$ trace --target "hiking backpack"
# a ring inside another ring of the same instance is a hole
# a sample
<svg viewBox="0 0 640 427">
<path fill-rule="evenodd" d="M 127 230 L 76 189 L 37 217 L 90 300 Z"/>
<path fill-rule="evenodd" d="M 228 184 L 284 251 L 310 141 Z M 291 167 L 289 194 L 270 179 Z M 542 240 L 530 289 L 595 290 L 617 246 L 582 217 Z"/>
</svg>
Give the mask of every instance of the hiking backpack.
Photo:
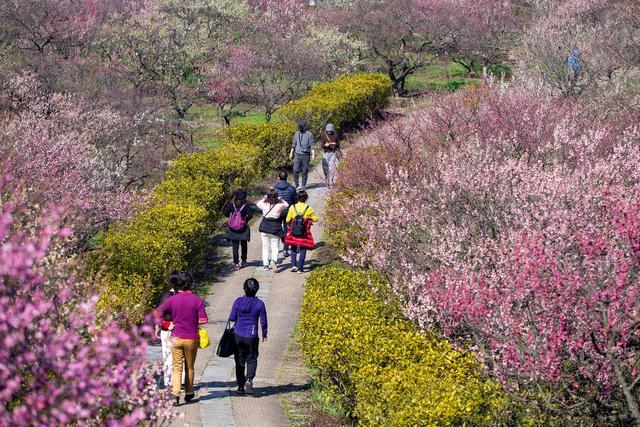
<svg viewBox="0 0 640 427">
<path fill-rule="evenodd" d="M 236 208 L 235 204 L 233 204 L 234 212 L 230 216 L 227 223 L 229 229 L 236 232 L 240 232 L 244 231 L 247 222 L 245 218 L 242 217 L 242 211 L 246 205 L 244 205 L 239 209 Z"/>
<path fill-rule="evenodd" d="M 305 237 L 307 233 L 307 224 L 305 218 L 304 220 L 304 215 L 309 207 L 307 206 L 301 214 L 299 214 L 294 204 L 293 208 L 296 215 L 292 221 L 291 226 L 291 235 L 297 237 Z"/>
</svg>

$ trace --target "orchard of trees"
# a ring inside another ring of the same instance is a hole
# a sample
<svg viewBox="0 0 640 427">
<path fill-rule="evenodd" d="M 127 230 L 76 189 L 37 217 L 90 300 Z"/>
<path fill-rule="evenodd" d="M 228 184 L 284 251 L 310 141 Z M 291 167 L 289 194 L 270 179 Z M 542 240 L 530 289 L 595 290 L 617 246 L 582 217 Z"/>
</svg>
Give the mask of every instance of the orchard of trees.
<svg viewBox="0 0 640 427">
<path fill-rule="evenodd" d="M 208 124 L 192 112 L 201 107 L 214 109 L 217 121 L 229 127 L 239 110 L 260 112 L 268 122 L 279 107 L 321 82 L 349 72 L 378 71 L 389 76 L 395 96 L 409 95 L 408 78 L 431 64 L 459 64 L 468 76 L 483 77 L 488 83 L 453 94 L 429 94 L 427 105 L 405 117 L 374 127 L 346 157 L 329 208 L 330 233 L 344 261 L 356 267 L 378 270 L 388 277 L 407 317 L 462 348 L 473 349 L 489 377 L 500 382 L 518 404 L 571 423 L 640 423 L 638 356 L 640 243 L 639 186 L 640 3 L 630 0 L 324 0 L 314 7 L 292 0 L 3 0 L 0 4 L 0 236 L 0 425 L 110 424 L 133 425 L 170 417 L 169 400 L 156 388 L 153 369 L 145 364 L 146 327 L 123 329 L 94 310 L 103 278 L 87 266 L 90 253 L 108 226 L 131 217 L 163 175 L 166 165 L 179 154 L 203 150 L 196 135 Z M 363 219 L 354 224 L 352 211 Z"/>
</svg>

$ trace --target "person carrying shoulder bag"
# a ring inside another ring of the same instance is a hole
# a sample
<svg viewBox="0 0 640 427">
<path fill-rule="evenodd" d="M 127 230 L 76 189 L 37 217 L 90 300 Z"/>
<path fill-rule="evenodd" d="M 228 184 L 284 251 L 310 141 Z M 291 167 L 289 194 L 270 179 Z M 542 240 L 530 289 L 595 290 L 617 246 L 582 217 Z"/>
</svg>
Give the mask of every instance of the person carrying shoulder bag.
<svg viewBox="0 0 640 427">
<path fill-rule="evenodd" d="M 267 340 L 268 323 L 266 310 L 264 302 L 256 297 L 259 287 L 259 282 L 254 278 L 249 278 L 244 283 L 243 287 L 245 296 L 237 298 L 234 302 L 228 320 L 235 323 L 234 329 L 236 350 L 234 356 L 236 367 L 236 376 L 238 388 L 237 393 L 242 394 L 246 393 L 253 394 L 253 381 L 256 375 L 259 343 L 258 330 L 258 320 L 262 331 L 263 343 Z"/>
<path fill-rule="evenodd" d="M 286 210 L 289 205 L 279 197 L 275 189 L 271 187 L 268 191 L 265 197 L 256 204 L 263 214 L 263 218 L 260 224 L 259 229 L 262 241 L 262 246 L 263 268 L 267 270 L 274 268 L 275 270 L 278 259 L 279 246 L 282 233 L 281 218 L 282 212 Z"/>
</svg>

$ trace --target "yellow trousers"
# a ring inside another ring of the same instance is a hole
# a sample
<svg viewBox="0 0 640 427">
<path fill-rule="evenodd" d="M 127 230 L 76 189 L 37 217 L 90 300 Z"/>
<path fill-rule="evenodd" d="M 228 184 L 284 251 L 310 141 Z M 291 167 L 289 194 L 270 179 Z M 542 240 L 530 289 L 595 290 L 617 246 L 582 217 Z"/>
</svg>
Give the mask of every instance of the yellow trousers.
<svg viewBox="0 0 640 427">
<path fill-rule="evenodd" d="M 197 352 L 199 345 L 199 339 L 183 339 L 174 337 L 172 351 L 173 364 L 172 375 L 172 394 L 176 397 L 180 397 L 183 362 L 186 366 L 185 385 L 186 393 L 189 394 L 193 393 L 194 377 L 194 369 Z"/>
</svg>

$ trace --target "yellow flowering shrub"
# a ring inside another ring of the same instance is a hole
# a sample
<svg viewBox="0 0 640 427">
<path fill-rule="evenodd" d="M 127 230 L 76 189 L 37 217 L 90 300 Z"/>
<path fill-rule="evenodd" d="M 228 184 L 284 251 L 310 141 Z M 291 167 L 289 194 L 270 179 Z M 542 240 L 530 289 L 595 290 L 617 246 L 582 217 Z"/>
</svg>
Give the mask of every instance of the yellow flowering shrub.
<svg viewBox="0 0 640 427">
<path fill-rule="evenodd" d="M 297 100 L 291 101 L 276 111 L 276 122 L 289 121 L 295 122 L 300 119 L 308 120 L 310 130 L 318 135 L 323 131 L 325 123 L 332 123 L 339 128 L 348 125 L 354 125 L 366 120 L 373 114 L 383 109 L 387 103 L 391 90 L 391 82 L 388 77 L 382 74 L 363 73 L 359 74 L 346 75 L 333 80 L 316 85 L 301 98 Z"/>
<path fill-rule="evenodd" d="M 224 188 L 222 182 L 202 176 L 192 177 L 191 176 L 168 179 L 164 181 L 155 188 L 152 203 L 157 204 L 176 202 L 185 202 L 200 206 L 207 211 L 208 221 L 208 225 L 211 229 L 216 224 L 221 215 L 220 206 L 224 197 Z"/>
<path fill-rule="evenodd" d="M 260 148 L 261 152 L 260 161 L 260 169 L 266 172 L 282 168 L 288 165 L 289 150 L 293 135 L 296 129 L 295 122 L 286 121 L 279 123 L 249 124 L 239 124 L 231 126 L 224 130 L 224 135 L 229 142 L 234 145 L 241 144 L 253 145 Z"/>
<path fill-rule="evenodd" d="M 490 425 L 496 415 L 504 406 L 503 396 L 498 385 L 481 375 L 471 353 L 453 349 L 448 342 L 428 333 L 419 331 L 414 324 L 401 318 L 400 310 L 389 294 L 386 282 L 376 273 L 351 270 L 340 267 L 326 267 L 312 273 L 307 282 L 300 322 L 300 344 L 308 364 L 317 374 L 317 380 L 323 384 L 323 392 L 351 417 L 362 425 L 383 426 Z"/>
<path fill-rule="evenodd" d="M 105 234 L 103 247 L 100 255 L 102 263 L 106 268 L 108 285 L 104 289 L 101 301 L 108 302 L 114 307 L 121 307 L 123 312 L 129 315 L 132 322 L 139 319 L 143 310 L 150 308 L 165 284 L 170 271 L 184 269 L 192 265 L 198 265 L 202 260 L 207 223 L 207 211 L 202 207 L 186 202 L 180 203 L 167 203 L 153 205 L 135 215 L 129 223 L 115 225 Z M 143 280 L 133 280 L 134 277 L 147 279 Z"/>
<path fill-rule="evenodd" d="M 150 281 L 148 277 L 142 277 L 137 274 L 131 273 L 125 275 L 121 274 L 112 275 L 104 280 L 101 294 L 97 303 L 98 314 L 101 321 L 108 321 L 115 320 L 120 322 L 124 328 L 131 323 L 137 324 L 143 321 L 145 314 L 149 313 L 152 309 L 155 301 L 150 299 L 148 296 L 154 293 Z M 120 315 L 125 312 L 124 316 Z"/>
<path fill-rule="evenodd" d="M 259 158 L 261 151 L 259 147 L 244 143 L 235 144 L 227 143 L 222 143 L 214 149 L 202 152 L 179 156 L 168 168 L 166 172 L 167 179 L 190 178 L 197 178 L 220 182 L 225 188 L 245 186 L 259 176 Z"/>
</svg>

